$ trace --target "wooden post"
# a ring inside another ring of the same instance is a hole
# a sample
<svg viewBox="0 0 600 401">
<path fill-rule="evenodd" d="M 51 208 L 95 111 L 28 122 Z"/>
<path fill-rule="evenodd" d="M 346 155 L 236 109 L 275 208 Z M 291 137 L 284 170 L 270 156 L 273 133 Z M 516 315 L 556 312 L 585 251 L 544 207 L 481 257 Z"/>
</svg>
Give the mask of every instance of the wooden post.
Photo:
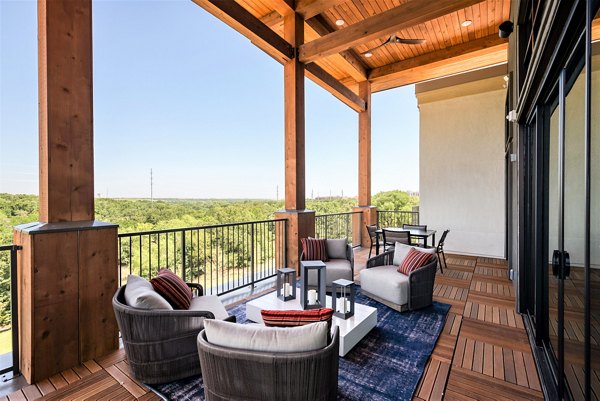
<svg viewBox="0 0 600 401">
<path fill-rule="evenodd" d="M 370 206 L 371 202 L 371 90 L 369 81 L 364 81 L 359 83 L 359 96 L 365 101 L 366 107 L 365 111 L 359 113 L 359 169 L 358 173 L 359 177 L 359 194 L 358 196 L 359 206 Z"/>
<path fill-rule="evenodd" d="M 286 218 L 287 222 L 286 265 L 291 268 L 299 269 L 299 260 L 301 252 L 300 239 L 315 235 L 315 212 L 305 210 L 305 98 L 304 73 L 305 67 L 296 57 L 284 63 L 285 141 L 285 211 L 276 212 L 276 218 Z M 299 14 L 291 12 L 284 15 L 284 38 L 297 49 L 304 42 L 304 22 Z"/>
<path fill-rule="evenodd" d="M 353 215 L 354 226 L 360 226 L 360 235 L 362 246 L 368 246 L 370 243 L 369 235 L 365 225 L 369 225 L 376 224 L 377 218 L 377 211 L 375 207 L 371 206 L 371 85 L 369 81 L 359 82 L 359 96 L 365 103 L 365 111 L 359 113 L 359 128 L 358 132 L 359 142 L 359 169 L 358 173 L 359 179 L 358 185 L 359 189 L 358 194 L 358 200 L 359 206 L 354 208 L 353 211 L 361 211 L 362 215 L 357 214 Z"/>
<path fill-rule="evenodd" d="M 38 2 L 38 55 L 40 180 L 40 222 L 87 221 L 94 219 L 93 129 L 92 92 L 92 11 L 91 0 L 74 1 L 62 0 L 51 1 L 43 0 Z"/>
<path fill-rule="evenodd" d="M 22 374 L 29 383 L 36 382 L 89 360 L 105 355 L 118 348 L 118 329 L 111 303 L 112 297 L 117 288 L 117 225 L 94 221 L 94 192 L 92 78 L 92 0 L 38 0 L 38 31 L 40 204 L 40 221 L 15 227 L 13 240 L 23 248 L 18 261 L 19 333 Z"/>
</svg>

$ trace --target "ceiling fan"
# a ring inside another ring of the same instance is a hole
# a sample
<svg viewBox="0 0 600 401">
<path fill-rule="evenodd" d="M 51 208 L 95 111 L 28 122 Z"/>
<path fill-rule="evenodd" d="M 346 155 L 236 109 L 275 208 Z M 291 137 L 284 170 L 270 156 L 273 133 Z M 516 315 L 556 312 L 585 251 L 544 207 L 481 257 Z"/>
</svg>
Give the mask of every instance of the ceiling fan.
<svg viewBox="0 0 600 401">
<path fill-rule="evenodd" d="M 414 45 L 426 43 L 426 39 L 422 39 L 402 38 L 395 35 L 391 35 L 388 39 L 381 44 L 360 54 L 368 58 L 372 56 L 374 51 L 386 45 L 392 43 L 401 44 Z"/>
</svg>

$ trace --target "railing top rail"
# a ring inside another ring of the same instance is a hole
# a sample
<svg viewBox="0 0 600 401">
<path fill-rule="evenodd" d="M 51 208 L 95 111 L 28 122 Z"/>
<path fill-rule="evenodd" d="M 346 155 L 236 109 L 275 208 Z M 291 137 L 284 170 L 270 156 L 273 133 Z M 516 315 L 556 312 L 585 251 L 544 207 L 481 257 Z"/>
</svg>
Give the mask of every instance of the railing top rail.
<svg viewBox="0 0 600 401">
<path fill-rule="evenodd" d="M 155 230 L 143 231 L 139 232 L 121 233 L 118 234 L 119 237 L 127 237 L 143 235 L 171 233 L 176 232 L 189 231 L 219 228 L 236 226 L 240 226 L 265 223 L 286 221 L 288 219 L 273 219 L 269 220 L 264 220 L 245 222 L 231 223 L 211 225 L 177 228 L 173 229 Z"/>
<path fill-rule="evenodd" d="M 357 211 L 358 212 L 354 212 L 350 211 L 352 212 L 343 212 L 337 213 L 321 214 L 314 216 L 317 217 L 323 217 L 328 216 L 326 217 L 332 216 L 345 215 L 360 214 L 363 212 Z"/>
<path fill-rule="evenodd" d="M 0 246 L 0 251 L 12 251 L 21 250 L 22 248 L 21 246 L 15 245 L 3 245 L 5 246 Z"/>
<path fill-rule="evenodd" d="M 399 213 L 408 213 L 417 214 L 420 213 L 416 211 L 412 211 L 396 210 L 378 210 L 378 212 L 382 212 Z"/>
</svg>

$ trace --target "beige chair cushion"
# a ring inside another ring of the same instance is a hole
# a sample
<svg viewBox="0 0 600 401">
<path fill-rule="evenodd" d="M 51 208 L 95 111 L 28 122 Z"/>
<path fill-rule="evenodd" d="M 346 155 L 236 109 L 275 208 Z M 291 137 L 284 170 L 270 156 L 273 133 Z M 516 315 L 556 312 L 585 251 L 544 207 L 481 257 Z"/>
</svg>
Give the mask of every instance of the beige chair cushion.
<svg viewBox="0 0 600 401">
<path fill-rule="evenodd" d="M 155 291 L 151 283 L 147 280 L 141 277 L 134 275 L 129 275 L 127 279 L 127 284 L 124 295 L 127 305 L 133 307 L 141 309 L 158 310 L 174 310 L 168 302 L 167 300 Z"/>
<path fill-rule="evenodd" d="M 385 300 L 400 305 L 408 304 L 409 280 L 408 276 L 397 272 L 397 266 L 391 265 L 385 265 L 362 270 L 360 273 L 360 281 L 362 289 Z"/>
<path fill-rule="evenodd" d="M 229 316 L 225 308 L 217 296 L 213 295 L 207 295 L 205 296 L 200 296 L 192 298 L 191 303 L 189 310 L 194 311 L 210 311 L 215 315 L 215 319 L 219 319 L 223 320 Z"/>
<path fill-rule="evenodd" d="M 245 325 L 218 320 L 207 319 L 204 323 L 206 336 L 209 343 L 225 347 L 252 351 L 271 352 L 301 352 L 312 351 L 324 348 L 327 344 L 328 336 L 328 322 L 318 322 L 302 326 L 287 328 Z"/>
<path fill-rule="evenodd" d="M 351 266 L 350 262 L 346 259 L 331 259 L 327 262 L 324 262 L 326 266 L 325 270 L 326 284 L 327 287 L 330 287 L 333 281 L 340 279 L 345 279 L 353 281 L 351 270 Z M 317 286 L 317 271 L 310 271 L 308 277 L 308 286 Z"/>
</svg>

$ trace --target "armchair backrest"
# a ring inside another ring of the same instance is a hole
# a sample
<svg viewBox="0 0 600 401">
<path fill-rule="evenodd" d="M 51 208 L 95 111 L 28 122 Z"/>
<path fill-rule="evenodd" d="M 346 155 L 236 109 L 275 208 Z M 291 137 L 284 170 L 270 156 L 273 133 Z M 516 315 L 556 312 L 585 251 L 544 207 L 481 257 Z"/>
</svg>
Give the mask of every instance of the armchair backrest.
<svg viewBox="0 0 600 401">
<path fill-rule="evenodd" d="M 327 347 L 315 351 L 286 353 L 278 353 L 242 350 L 224 347 L 208 343 L 204 329 L 198 337 L 197 344 L 204 385 L 206 400 L 214 399 L 218 394 L 218 399 L 226 399 L 295 400 L 335 400 L 337 396 L 339 357 L 339 328 L 335 326 Z"/>
</svg>

